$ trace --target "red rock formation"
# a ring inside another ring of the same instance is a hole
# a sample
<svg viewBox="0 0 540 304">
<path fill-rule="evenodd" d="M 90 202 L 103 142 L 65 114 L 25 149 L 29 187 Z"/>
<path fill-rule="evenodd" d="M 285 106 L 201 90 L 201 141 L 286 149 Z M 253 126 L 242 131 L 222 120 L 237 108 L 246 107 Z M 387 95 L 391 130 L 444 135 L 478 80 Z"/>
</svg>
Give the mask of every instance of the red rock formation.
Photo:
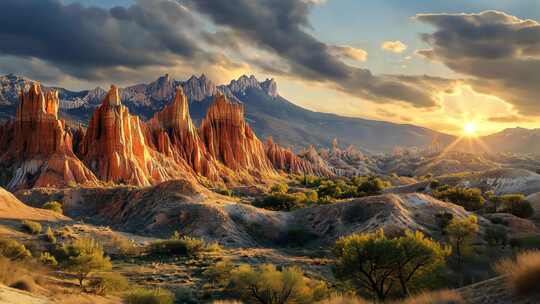
<svg viewBox="0 0 540 304">
<path fill-rule="evenodd" d="M 197 131 L 191 119 L 189 112 L 188 101 L 181 88 L 178 88 L 173 102 L 167 106 L 161 111 L 155 114 L 148 124 L 152 132 L 152 138 L 156 148 L 160 152 L 169 156 L 180 162 L 184 161 L 188 163 L 195 172 L 212 180 L 219 180 L 219 166 L 213 156 L 208 152 Z"/>
<path fill-rule="evenodd" d="M 251 128 L 244 122 L 244 110 L 241 104 L 232 103 L 223 95 L 216 95 L 214 102 L 209 108 L 207 113 L 201 124 L 199 131 L 202 139 L 205 143 L 210 154 L 236 172 L 246 172 L 251 175 L 257 177 L 274 176 L 276 172 L 266 155 L 264 147 Z"/>
<path fill-rule="evenodd" d="M 65 186 L 75 183 L 79 184 L 96 183 L 97 179 L 75 156 L 72 149 L 72 139 L 70 133 L 65 130 L 65 123 L 57 117 L 59 101 L 57 92 L 43 92 L 39 84 L 33 84 L 28 93 L 20 92 L 20 102 L 17 109 L 15 121 L 11 124 L 6 125 L 3 132 L 13 133 L 8 149 L 0 158 L 0 163 L 12 171 L 12 176 L 7 188 L 14 189 L 47 186 Z"/>
<path fill-rule="evenodd" d="M 266 144 L 266 153 L 275 168 L 291 174 L 306 175 L 314 175 L 329 176 L 333 175 L 332 172 L 325 167 L 321 166 L 317 166 L 297 156 L 289 149 L 282 148 L 278 144 L 274 143 L 272 137 L 268 137 Z"/>
<path fill-rule="evenodd" d="M 135 116 L 131 116 L 127 108 L 121 104 L 118 93 L 118 89 L 112 85 L 100 107 L 96 109 L 89 123 L 87 131 L 79 148 L 80 157 L 99 178 L 105 181 L 143 186 L 154 184 L 163 181 L 180 177 L 192 178 L 192 170 L 184 163 L 180 163 L 167 156 L 167 153 L 160 153 L 149 146 L 144 138 L 148 131 L 146 126 Z"/>
</svg>

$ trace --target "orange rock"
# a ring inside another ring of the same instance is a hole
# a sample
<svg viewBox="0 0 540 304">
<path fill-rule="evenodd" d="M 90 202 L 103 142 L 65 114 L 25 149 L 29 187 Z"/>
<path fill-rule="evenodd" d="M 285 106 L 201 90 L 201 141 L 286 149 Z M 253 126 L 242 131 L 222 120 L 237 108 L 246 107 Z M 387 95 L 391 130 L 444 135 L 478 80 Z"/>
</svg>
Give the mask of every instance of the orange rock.
<svg viewBox="0 0 540 304">
<path fill-rule="evenodd" d="M 0 158 L 0 163 L 12 171 L 12 177 L 8 184 L 9 189 L 20 189 L 34 187 L 49 186 L 60 187 L 75 184 L 95 184 L 97 180 L 90 170 L 83 165 L 73 152 L 72 147 L 72 139 L 70 133 L 66 131 L 64 121 L 57 119 L 59 101 L 57 92 L 43 92 L 39 84 L 33 84 L 28 93 L 20 92 L 20 102 L 17 109 L 15 121 L 3 128 L 9 128 L 13 136 L 5 145 L 10 147 Z"/>
<path fill-rule="evenodd" d="M 222 94 L 216 96 L 214 102 L 209 108 L 207 113 L 201 124 L 199 131 L 202 139 L 211 155 L 236 172 L 245 173 L 257 177 L 273 176 L 277 173 L 274 169 L 267 156 L 263 145 L 251 129 L 244 120 L 244 110 L 243 105 L 232 103 Z"/>
<path fill-rule="evenodd" d="M 112 85 L 100 107 L 96 109 L 89 123 L 87 131 L 79 148 L 80 157 L 95 174 L 104 181 L 145 186 L 180 177 L 192 178 L 192 171 L 186 163 L 180 163 L 164 154 L 160 153 L 147 144 L 145 138 L 148 131 L 146 125 L 141 122 L 138 117 L 130 115 L 128 109 L 121 104 L 118 93 L 118 89 Z"/>
<path fill-rule="evenodd" d="M 188 100 L 181 88 L 178 88 L 173 102 L 167 106 L 161 111 L 155 114 L 148 124 L 151 131 L 151 137 L 158 151 L 172 157 L 177 161 L 186 161 L 195 172 L 212 180 L 217 180 L 220 178 L 219 173 L 219 166 L 216 160 L 207 150 L 204 144 L 200 138 L 196 128 L 193 123 L 189 111 Z"/>
<path fill-rule="evenodd" d="M 291 174 L 306 175 L 333 176 L 332 172 L 325 167 L 321 166 L 317 166 L 299 157 L 289 149 L 282 148 L 276 143 L 274 143 L 272 137 L 268 137 L 266 144 L 266 153 L 275 168 Z"/>
</svg>

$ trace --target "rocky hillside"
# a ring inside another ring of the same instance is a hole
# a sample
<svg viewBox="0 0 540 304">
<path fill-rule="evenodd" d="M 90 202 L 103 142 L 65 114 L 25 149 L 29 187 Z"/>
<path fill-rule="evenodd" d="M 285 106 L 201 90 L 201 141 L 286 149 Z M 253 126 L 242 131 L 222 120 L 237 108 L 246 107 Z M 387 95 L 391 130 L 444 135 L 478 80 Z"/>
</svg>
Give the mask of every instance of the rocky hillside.
<svg viewBox="0 0 540 304">
<path fill-rule="evenodd" d="M 426 146 L 437 136 L 442 143 L 450 142 L 453 137 L 424 128 L 356 118 L 349 118 L 336 115 L 314 112 L 300 107 L 280 96 L 276 82 L 272 78 L 261 82 L 252 76 L 243 76 L 225 85 L 217 85 L 204 75 L 197 77 L 193 76 L 185 81 L 174 80 L 166 74 L 153 82 L 146 84 L 139 84 L 119 89 L 120 100 L 134 114 L 140 116 L 145 120 L 150 118 L 174 99 L 176 88 L 182 88 L 189 100 L 191 116 L 197 125 L 201 122 L 215 94 L 219 92 L 228 97 L 231 101 L 244 104 L 246 116 L 256 134 L 262 138 L 272 136 L 279 145 L 300 147 L 312 144 L 319 146 L 329 146 L 334 138 L 339 138 L 344 147 L 352 145 L 373 151 L 388 151 L 397 146 Z M 107 91 L 100 88 L 76 92 L 56 87 L 59 93 L 61 114 L 65 119 L 87 123 L 95 108 L 99 106 Z M 0 76 L 0 118 L 14 116 L 19 92 L 23 89 L 27 90 L 32 81 L 23 77 L 12 75 Z"/>
</svg>

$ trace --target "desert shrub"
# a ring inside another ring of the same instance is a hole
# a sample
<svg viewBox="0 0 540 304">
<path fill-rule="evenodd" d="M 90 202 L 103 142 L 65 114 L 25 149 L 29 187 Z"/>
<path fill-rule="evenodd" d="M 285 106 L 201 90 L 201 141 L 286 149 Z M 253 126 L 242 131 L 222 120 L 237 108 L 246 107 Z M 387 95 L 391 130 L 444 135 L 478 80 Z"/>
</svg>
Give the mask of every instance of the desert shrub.
<svg viewBox="0 0 540 304">
<path fill-rule="evenodd" d="M 57 213 L 63 214 L 63 206 L 60 202 L 56 201 L 51 201 L 46 203 L 41 207 L 44 209 L 53 211 Z"/>
<path fill-rule="evenodd" d="M 343 295 L 335 294 L 337 295 L 332 295 L 328 298 L 318 302 L 315 304 L 372 304 L 371 302 L 354 295 Z"/>
<path fill-rule="evenodd" d="M 534 214 L 534 210 L 530 202 L 526 201 L 525 196 L 521 194 L 508 194 L 506 195 L 498 196 L 494 201 L 498 202 L 502 209 L 501 211 L 504 212 L 510 213 L 516 216 L 523 218 L 529 218 Z"/>
<path fill-rule="evenodd" d="M 63 266 L 66 270 L 73 273 L 77 278 L 82 289 L 84 281 L 90 273 L 97 271 L 109 270 L 112 266 L 109 258 L 105 256 L 102 246 L 95 240 L 90 238 L 89 238 L 84 238 L 75 240 L 68 244 L 63 244 L 61 251 L 64 257 Z"/>
<path fill-rule="evenodd" d="M 472 188 L 446 187 L 441 187 L 433 192 L 433 196 L 439 199 L 451 202 L 455 204 L 459 205 L 463 207 L 469 211 L 474 211 L 478 210 L 482 208 L 485 202 L 480 189 Z"/>
<path fill-rule="evenodd" d="M 45 240 L 46 240 L 54 245 L 57 241 L 56 237 L 53 231 L 50 226 L 48 226 L 44 236 Z"/>
<path fill-rule="evenodd" d="M 436 221 L 438 226 L 444 234 L 446 233 L 446 229 L 447 227 L 450 223 L 453 220 L 454 216 L 452 213 L 446 212 L 440 212 L 436 214 Z"/>
<path fill-rule="evenodd" d="M 309 190 L 305 192 L 304 193 L 306 197 L 307 203 L 315 203 L 319 200 L 318 193 L 316 191 L 312 190 Z"/>
<path fill-rule="evenodd" d="M 104 273 L 101 273 L 91 279 L 89 286 L 94 293 L 101 295 L 105 295 L 118 292 L 125 290 L 129 287 L 129 283 L 127 279 L 119 273 L 112 272 L 108 272 Z"/>
<path fill-rule="evenodd" d="M 33 221 L 27 220 L 23 220 L 21 223 L 23 229 L 28 232 L 36 235 L 41 233 L 42 229 L 42 227 L 40 223 Z"/>
<path fill-rule="evenodd" d="M 287 184 L 283 183 L 279 183 L 272 186 L 271 191 L 273 193 L 281 193 L 283 194 L 288 192 L 289 188 Z"/>
<path fill-rule="evenodd" d="M 513 238 L 509 240 L 509 245 L 512 247 L 518 247 L 522 249 L 527 249 L 540 250 L 540 237 L 536 236 L 527 236 L 529 237 Z"/>
<path fill-rule="evenodd" d="M 22 259 L 28 258 L 32 256 L 31 252 L 27 249 L 25 245 L 13 239 L 0 239 L 0 255 L 13 260 Z"/>
<path fill-rule="evenodd" d="M 55 257 L 48 252 L 42 252 L 40 255 L 39 259 L 42 264 L 52 266 L 57 266 L 58 264 L 58 263 Z"/>
<path fill-rule="evenodd" d="M 470 252 L 471 248 L 471 243 L 475 238 L 479 230 L 477 219 L 475 216 L 472 215 L 467 218 L 463 219 L 453 219 L 447 227 L 446 229 L 446 233 L 448 236 L 452 245 L 453 251 L 456 257 L 458 266 L 462 267 L 463 257 Z"/>
<path fill-rule="evenodd" d="M 337 278 L 356 287 L 360 291 L 365 291 L 382 301 L 398 286 L 401 294 L 405 296 L 409 294 L 410 290 L 415 288 L 415 282 L 444 264 L 446 256 L 450 255 L 450 248 L 441 246 L 438 242 L 426 237 L 420 232 L 413 233 L 408 231 L 402 236 L 391 239 L 385 236 L 383 230 L 372 233 L 362 234 L 355 234 L 339 239 L 336 243 L 334 250 L 336 261 L 335 273 Z"/>
<path fill-rule="evenodd" d="M 230 273 L 234 269 L 234 265 L 231 263 L 230 259 L 225 259 L 212 265 L 205 270 L 203 274 L 213 283 L 223 286 L 226 286 L 229 280 Z"/>
<path fill-rule="evenodd" d="M 183 236 L 176 240 L 172 239 L 168 240 L 158 241 L 152 243 L 148 245 L 147 250 L 148 253 L 156 255 L 176 255 L 195 256 L 205 252 L 217 251 L 222 248 L 218 244 L 214 242 L 210 243 L 206 243 L 204 240 L 191 237 Z"/>
<path fill-rule="evenodd" d="M 274 192 L 267 196 L 261 200 L 258 200 L 253 203 L 253 206 L 270 210 L 279 211 L 290 211 L 305 207 L 306 200 L 306 196 L 303 194 L 290 194 L 286 193 Z"/>
<path fill-rule="evenodd" d="M 190 304 L 198 304 L 200 303 L 194 294 L 192 289 L 188 287 L 184 286 L 178 286 L 180 287 L 174 289 L 174 293 L 175 303 Z"/>
<path fill-rule="evenodd" d="M 32 293 L 36 290 L 36 284 L 34 280 L 32 278 L 26 277 L 27 278 L 20 279 L 13 283 L 9 285 L 9 287 L 25 291 Z"/>
<path fill-rule="evenodd" d="M 175 299 L 173 294 L 169 291 L 164 289 L 144 289 L 140 288 L 131 291 L 125 295 L 123 299 L 126 304 L 173 304 Z"/>
<path fill-rule="evenodd" d="M 375 195 L 380 194 L 383 190 L 389 186 L 389 184 L 381 179 L 376 177 L 369 177 L 369 178 L 358 186 L 357 191 L 359 194 L 362 193 L 366 195 Z"/>
<path fill-rule="evenodd" d="M 429 185 L 430 189 L 434 190 L 438 189 L 441 185 L 440 181 L 436 180 L 432 180 Z"/>
<path fill-rule="evenodd" d="M 540 292 L 538 288 L 540 285 L 540 251 L 528 251 L 518 254 L 515 260 L 505 259 L 496 264 L 495 269 L 498 272 L 502 275 L 504 275 L 509 286 L 515 294 L 523 296 Z"/>
<path fill-rule="evenodd" d="M 263 304 L 305 303 L 312 303 L 325 297 L 327 293 L 326 287 L 323 283 L 304 277 L 303 273 L 298 267 L 286 267 L 280 271 L 273 265 L 267 264 L 261 265 L 255 268 L 244 263 L 232 271 L 230 275 L 230 283 L 228 288 L 245 301 Z"/>
<path fill-rule="evenodd" d="M 508 242 L 508 237 L 506 229 L 504 226 L 496 225 L 495 226 L 491 226 L 487 228 L 486 229 L 484 238 L 489 245 L 494 246 L 505 246 Z"/>
<path fill-rule="evenodd" d="M 110 246 L 116 249 L 117 253 L 123 255 L 132 256 L 140 254 L 140 248 L 136 245 L 134 241 L 124 236 L 114 234 L 110 239 Z"/>
</svg>

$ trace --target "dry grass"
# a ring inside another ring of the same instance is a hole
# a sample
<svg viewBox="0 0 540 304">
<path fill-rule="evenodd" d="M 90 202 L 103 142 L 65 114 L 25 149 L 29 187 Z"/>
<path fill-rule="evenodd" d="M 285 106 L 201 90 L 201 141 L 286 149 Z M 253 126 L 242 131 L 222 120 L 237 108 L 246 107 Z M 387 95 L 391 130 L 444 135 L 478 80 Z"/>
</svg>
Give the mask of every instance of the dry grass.
<svg viewBox="0 0 540 304">
<path fill-rule="evenodd" d="M 520 296 L 533 294 L 536 293 L 540 293 L 539 287 L 540 285 L 540 251 L 529 251 L 518 254 L 515 260 L 505 259 L 499 262 L 495 267 L 496 271 L 502 275 L 505 275 L 507 283 L 511 289 L 515 294 Z"/>
<path fill-rule="evenodd" d="M 25 278 L 20 279 L 14 283 L 9 285 L 9 287 L 25 291 L 32 293 L 36 291 L 37 288 L 36 283 L 33 279 L 34 278 L 27 277 L 23 277 Z"/>
<path fill-rule="evenodd" d="M 454 291 L 450 290 L 444 290 L 440 291 L 430 292 L 423 293 L 401 301 L 394 303 L 397 304 L 464 304 L 465 302 L 461 296 L 461 295 Z"/>
<path fill-rule="evenodd" d="M 370 304 L 370 302 L 359 297 L 348 295 L 334 295 L 336 296 L 331 296 L 331 297 L 322 301 L 318 302 L 318 304 Z"/>
</svg>

